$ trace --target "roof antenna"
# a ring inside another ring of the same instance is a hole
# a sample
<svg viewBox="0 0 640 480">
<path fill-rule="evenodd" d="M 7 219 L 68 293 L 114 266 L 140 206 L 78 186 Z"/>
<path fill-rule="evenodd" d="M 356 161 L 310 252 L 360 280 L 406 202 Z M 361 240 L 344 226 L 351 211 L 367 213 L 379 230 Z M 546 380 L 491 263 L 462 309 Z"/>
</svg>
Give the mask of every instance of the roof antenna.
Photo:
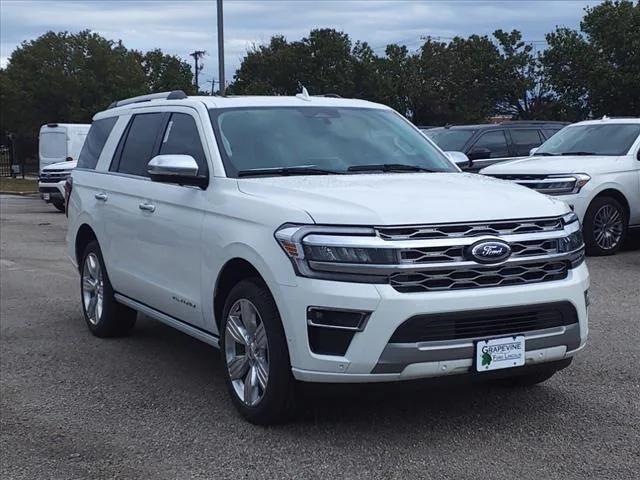
<svg viewBox="0 0 640 480">
<path fill-rule="evenodd" d="M 298 98 L 305 101 L 311 101 L 311 99 L 307 90 L 299 81 L 298 83 L 298 87 L 301 88 L 302 92 L 296 95 L 296 98 Z"/>
</svg>

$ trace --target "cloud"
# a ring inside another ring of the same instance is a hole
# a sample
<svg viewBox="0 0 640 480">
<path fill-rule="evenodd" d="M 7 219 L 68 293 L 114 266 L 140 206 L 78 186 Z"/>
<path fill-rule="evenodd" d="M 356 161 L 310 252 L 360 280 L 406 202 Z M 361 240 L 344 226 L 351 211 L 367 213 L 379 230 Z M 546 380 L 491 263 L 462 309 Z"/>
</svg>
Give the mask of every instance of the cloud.
<svg viewBox="0 0 640 480">
<path fill-rule="evenodd" d="M 334 27 L 349 34 L 353 40 L 365 40 L 381 54 L 388 43 L 402 43 L 411 48 L 418 48 L 423 37 L 428 35 L 445 39 L 458 35 L 490 34 L 496 29 L 520 29 L 526 39 L 539 41 L 558 25 L 577 27 L 587 5 L 598 3 L 593 1 L 451 1 L 373 1 L 333 0 L 315 1 L 293 0 L 224 0 L 225 29 L 225 65 L 227 80 L 231 79 L 247 49 L 255 44 L 267 42 L 273 34 L 281 34 L 292 40 L 302 38 L 313 28 Z M 49 30 L 74 32 L 84 29 L 90 29 L 110 39 L 121 39 L 127 47 L 142 50 L 157 48 L 191 61 L 188 53 L 197 49 L 207 51 L 202 77 L 205 81 L 217 76 L 217 54 L 216 9 L 215 0 L 149 1 L 117 1 L 93 0 L 56 1 L 0 0 L 0 57 L 5 64 L 12 51 L 23 41 L 33 39 Z"/>
</svg>

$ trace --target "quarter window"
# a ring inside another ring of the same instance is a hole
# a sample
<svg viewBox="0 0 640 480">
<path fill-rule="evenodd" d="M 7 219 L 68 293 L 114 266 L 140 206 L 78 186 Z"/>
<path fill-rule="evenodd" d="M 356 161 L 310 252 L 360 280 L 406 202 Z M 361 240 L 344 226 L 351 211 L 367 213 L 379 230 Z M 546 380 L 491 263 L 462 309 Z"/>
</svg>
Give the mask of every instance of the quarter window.
<svg viewBox="0 0 640 480">
<path fill-rule="evenodd" d="M 497 158 L 508 157 L 509 153 L 506 138 L 503 131 L 499 130 L 500 131 L 491 131 L 483 134 L 476 142 L 470 150 L 486 148 L 490 151 L 490 158 Z"/>
<path fill-rule="evenodd" d="M 204 175 L 208 171 L 207 164 L 201 140 L 194 118 L 190 115 L 179 113 L 174 113 L 166 127 L 160 149 L 160 154 L 180 154 L 192 156 L 198 164 L 198 175 Z"/>
<path fill-rule="evenodd" d="M 529 155 L 529 151 L 533 148 L 537 147 L 542 143 L 537 129 L 514 129 L 509 131 L 514 145 L 516 156 L 524 156 Z"/>
<path fill-rule="evenodd" d="M 127 136 L 120 155 L 120 160 L 116 168 L 118 172 L 134 175 L 148 177 L 148 164 L 154 153 L 154 149 L 158 133 L 161 127 L 164 113 L 151 113 L 149 114 L 139 114 L 134 116 L 131 122 Z"/>
<path fill-rule="evenodd" d="M 106 142 L 114 126 L 117 121 L 118 117 L 110 117 L 94 121 L 91 126 L 81 151 L 78 158 L 78 162 L 77 167 L 82 168 L 95 169 L 100 156 Z"/>
</svg>

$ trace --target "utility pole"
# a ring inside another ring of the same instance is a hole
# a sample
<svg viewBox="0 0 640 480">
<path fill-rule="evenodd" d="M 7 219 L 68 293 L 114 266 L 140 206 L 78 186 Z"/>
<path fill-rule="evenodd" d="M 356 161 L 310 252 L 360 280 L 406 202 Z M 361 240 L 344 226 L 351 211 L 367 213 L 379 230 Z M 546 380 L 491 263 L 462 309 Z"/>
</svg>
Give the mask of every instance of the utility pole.
<svg viewBox="0 0 640 480">
<path fill-rule="evenodd" d="M 225 83 L 224 60 L 224 42 L 223 19 L 223 0 L 217 0 L 217 22 L 218 44 L 218 52 L 219 74 L 219 85 L 220 95 L 224 96 L 226 84 Z"/>
<path fill-rule="evenodd" d="M 199 91 L 199 83 L 198 79 L 199 77 L 199 73 L 202 69 L 203 67 L 204 66 L 199 64 L 199 60 L 207 53 L 204 51 L 199 51 L 197 50 L 189 54 L 191 56 L 194 58 L 195 66 L 195 82 L 196 90 Z"/>
</svg>

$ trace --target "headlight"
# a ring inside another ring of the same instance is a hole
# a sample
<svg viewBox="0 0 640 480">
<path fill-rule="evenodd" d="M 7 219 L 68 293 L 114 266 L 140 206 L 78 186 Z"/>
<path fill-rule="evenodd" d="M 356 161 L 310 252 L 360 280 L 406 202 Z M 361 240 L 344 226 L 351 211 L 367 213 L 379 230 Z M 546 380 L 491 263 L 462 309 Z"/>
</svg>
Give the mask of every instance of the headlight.
<svg viewBox="0 0 640 480">
<path fill-rule="evenodd" d="M 391 248 L 380 248 L 373 246 L 369 247 L 365 245 L 369 239 L 376 239 L 375 231 L 371 228 L 361 227 L 326 227 L 290 225 L 284 225 L 274 233 L 276 239 L 292 263 L 297 273 L 303 276 L 315 278 L 334 279 L 338 278 L 369 283 L 379 283 L 384 281 L 385 277 L 382 273 L 365 271 L 366 267 L 398 264 L 398 250 Z"/>
<path fill-rule="evenodd" d="M 571 252 L 579 249 L 583 247 L 584 243 L 582 234 L 581 230 L 577 230 L 569 235 L 560 239 L 559 240 L 559 252 L 564 253 Z"/>
<path fill-rule="evenodd" d="M 570 212 L 566 214 L 562 217 L 562 218 L 564 225 L 569 225 L 573 223 L 578 222 L 579 220 L 578 216 L 574 212 Z"/>
<path fill-rule="evenodd" d="M 576 194 L 590 181 L 591 177 L 586 174 L 565 174 L 561 175 L 551 175 L 541 180 L 534 182 L 527 182 L 527 186 L 547 195 L 557 195 Z"/>
</svg>

